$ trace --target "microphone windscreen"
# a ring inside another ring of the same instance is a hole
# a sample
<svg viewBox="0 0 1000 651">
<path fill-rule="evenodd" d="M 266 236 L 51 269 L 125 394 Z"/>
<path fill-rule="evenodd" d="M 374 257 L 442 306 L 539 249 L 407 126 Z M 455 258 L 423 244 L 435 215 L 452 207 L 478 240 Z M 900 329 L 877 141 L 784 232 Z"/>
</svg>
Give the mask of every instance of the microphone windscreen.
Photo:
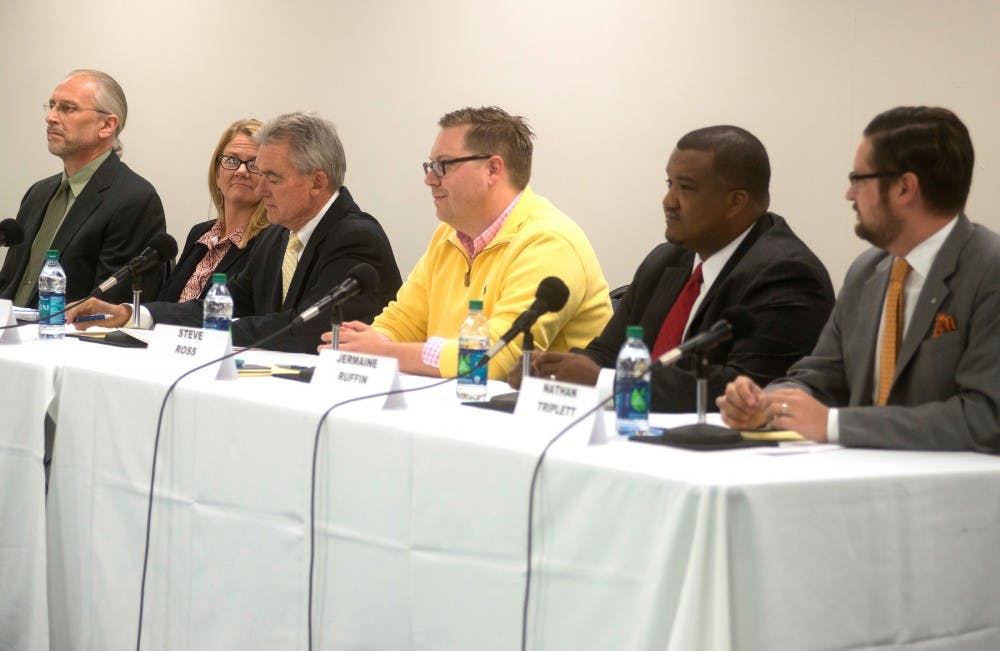
<svg viewBox="0 0 1000 651">
<path fill-rule="evenodd" d="M 729 322 L 732 330 L 732 338 L 735 340 L 743 338 L 754 333 L 757 326 L 756 320 L 747 308 L 739 306 L 733 306 L 723 311 L 720 318 Z"/>
<path fill-rule="evenodd" d="M 371 264 L 363 262 L 357 264 L 348 271 L 347 278 L 353 278 L 358 282 L 360 293 L 368 293 L 376 290 L 379 283 L 379 277 L 377 272 Z"/>
<path fill-rule="evenodd" d="M 545 311 L 556 312 L 562 309 L 565 305 L 569 296 L 569 290 L 565 283 L 560 279 L 554 276 L 549 276 L 540 281 L 539 285 L 536 291 L 536 299 L 535 304 L 543 306 Z"/>
<path fill-rule="evenodd" d="M 172 260 L 177 254 L 178 250 L 178 246 L 175 238 L 165 232 L 161 232 L 153 236 L 149 242 L 148 247 L 154 250 L 157 254 L 160 261 Z"/>
<path fill-rule="evenodd" d="M 7 246 L 14 246 L 24 242 L 24 230 L 21 224 L 14 219 L 8 218 L 0 222 L 0 232 L 4 235 L 3 239 Z"/>
</svg>

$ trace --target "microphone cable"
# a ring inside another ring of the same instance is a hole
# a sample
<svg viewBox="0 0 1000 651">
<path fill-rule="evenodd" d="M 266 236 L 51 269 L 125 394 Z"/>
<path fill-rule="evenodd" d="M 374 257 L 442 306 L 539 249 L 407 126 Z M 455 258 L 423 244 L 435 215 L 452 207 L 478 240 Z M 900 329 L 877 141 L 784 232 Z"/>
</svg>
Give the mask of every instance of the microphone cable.
<svg viewBox="0 0 1000 651">
<path fill-rule="evenodd" d="M 51 314 L 46 318 L 50 319 L 61 315 L 92 297 L 88 296 L 72 302 L 64 307 L 64 309 L 58 312 Z M 4 325 L 0 326 L 0 330 L 13 329 L 31 325 L 39 325 L 40 320 L 35 322 L 29 321 L 25 321 L 12 325 Z M 12 303 L 12 309 L 14 307 Z"/>
<path fill-rule="evenodd" d="M 314 442 L 311 463 L 310 490 L 310 544 L 307 606 L 308 610 L 307 619 L 308 651 L 313 651 L 313 611 L 314 589 L 315 541 L 315 513 L 318 449 L 321 432 L 326 419 L 333 410 L 345 405 L 377 397 L 385 397 L 420 391 L 438 387 L 470 375 L 492 360 L 485 353 L 474 366 L 464 373 L 422 386 L 403 389 L 397 389 L 350 398 L 334 404 L 323 413 L 317 425 L 314 436 Z"/>
<path fill-rule="evenodd" d="M 595 412 L 600 410 L 616 397 L 613 392 L 612 395 L 599 401 L 596 405 L 582 414 L 567 425 L 548 441 L 535 464 L 529 489 L 527 538 L 526 551 L 526 576 L 522 610 L 521 643 L 520 647 L 521 651 L 526 651 L 528 615 L 532 574 L 532 548 L 533 530 L 534 498 L 537 482 L 543 462 L 550 448 L 556 442 L 574 427 Z"/>
<path fill-rule="evenodd" d="M 156 464 L 164 414 L 167 403 L 175 388 L 181 380 L 198 371 L 217 363 L 236 356 L 243 351 L 235 351 L 201 364 L 181 374 L 168 387 L 160 406 L 154 438 L 152 461 L 148 496 L 143 559 L 140 589 L 140 595 L 136 647 L 136 651 L 140 651 L 143 619 L 145 591 L 150 543 L 151 521 L 153 507 L 156 470 Z M 246 347 L 246 349 L 258 348 L 293 328 L 297 324 L 291 323 Z"/>
</svg>

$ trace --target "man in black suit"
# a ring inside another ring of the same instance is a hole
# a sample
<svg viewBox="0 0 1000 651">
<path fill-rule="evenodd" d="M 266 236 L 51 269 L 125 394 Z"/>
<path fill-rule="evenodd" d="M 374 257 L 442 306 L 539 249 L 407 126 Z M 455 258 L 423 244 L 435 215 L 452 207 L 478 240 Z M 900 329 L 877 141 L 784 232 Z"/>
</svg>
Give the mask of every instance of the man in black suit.
<svg viewBox="0 0 1000 651">
<path fill-rule="evenodd" d="M 70 301 L 85 297 L 99 284 L 121 268 L 144 248 L 154 234 L 166 230 L 162 204 L 154 188 L 120 160 L 121 146 L 118 138 L 126 123 L 127 105 L 123 91 L 116 81 L 104 72 L 78 69 L 56 87 L 49 100 L 46 117 L 48 150 L 63 160 L 64 172 L 33 184 L 23 198 L 16 218 L 25 230 L 25 242 L 10 249 L 0 272 L 0 298 L 11 299 L 17 306 L 36 307 L 38 302 L 37 280 L 48 249 L 60 250 L 60 263 L 67 276 L 66 299 Z M 154 273 L 143 279 L 144 298 L 154 297 L 162 277 Z M 109 292 L 111 300 L 127 300 L 131 295 L 129 282 Z"/>
<path fill-rule="evenodd" d="M 811 350 L 835 300 L 825 267 L 778 215 L 768 212 L 770 169 L 767 153 L 760 141 L 746 130 L 732 126 L 713 126 L 690 132 L 680 139 L 666 166 L 668 191 L 663 199 L 667 243 L 657 246 L 640 265 L 628 290 L 605 329 L 586 348 L 569 353 L 537 353 L 533 358 L 533 373 L 568 381 L 595 385 L 602 368 L 613 369 L 628 324 L 643 325 L 645 344 L 657 355 L 710 328 L 726 309 L 737 305 L 749 310 L 757 325 L 753 335 L 722 345 L 707 353 L 709 408 L 731 380 L 741 374 L 766 381 L 783 375 L 789 366 Z M 696 410 L 696 380 L 691 358 L 652 372 L 652 410 L 664 412 L 688 412 Z"/>
<path fill-rule="evenodd" d="M 332 124 L 313 114 L 293 113 L 281 115 L 265 125 L 254 135 L 260 146 L 253 171 L 260 173 L 258 190 L 265 205 L 270 225 L 256 237 L 260 239 L 243 270 L 227 283 L 234 302 L 233 342 L 237 345 L 250 345 L 290 324 L 294 317 L 347 278 L 347 273 L 361 261 L 372 265 L 380 276 L 378 289 L 354 297 L 343 305 L 344 319 L 370 322 L 394 296 L 402 281 L 388 239 L 376 219 L 360 210 L 343 183 L 346 167 L 345 152 Z M 202 300 L 179 303 L 156 302 L 143 305 L 141 320 L 144 328 L 158 322 L 186 325 L 202 325 Z M 314 353 L 320 341 L 320 334 L 329 328 L 328 318 L 316 318 L 265 344 L 268 349 Z M 120 326 L 131 318 L 131 307 L 91 300 L 68 313 L 70 323 L 81 315 L 105 312 L 112 313 L 112 319 L 85 324 Z"/>
</svg>

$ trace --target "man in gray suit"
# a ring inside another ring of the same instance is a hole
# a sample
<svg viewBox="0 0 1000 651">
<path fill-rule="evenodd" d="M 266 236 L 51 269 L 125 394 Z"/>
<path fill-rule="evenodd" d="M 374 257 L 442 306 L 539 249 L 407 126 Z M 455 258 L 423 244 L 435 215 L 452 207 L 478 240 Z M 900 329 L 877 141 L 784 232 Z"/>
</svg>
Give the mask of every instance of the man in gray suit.
<svg viewBox="0 0 1000 651">
<path fill-rule="evenodd" d="M 855 446 L 906 449 L 1000 451 L 1000 236 L 971 221 L 962 213 L 971 183 L 974 155 L 967 128 L 953 113 L 943 108 L 899 107 L 876 116 L 866 128 L 857 152 L 846 196 L 857 214 L 856 233 L 877 247 L 864 252 L 850 267 L 832 314 L 812 354 L 791 367 L 788 377 L 761 388 L 745 377 L 736 378 L 717 401 L 726 424 L 735 428 L 772 427 L 795 430 L 811 439 Z"/>
</svg>

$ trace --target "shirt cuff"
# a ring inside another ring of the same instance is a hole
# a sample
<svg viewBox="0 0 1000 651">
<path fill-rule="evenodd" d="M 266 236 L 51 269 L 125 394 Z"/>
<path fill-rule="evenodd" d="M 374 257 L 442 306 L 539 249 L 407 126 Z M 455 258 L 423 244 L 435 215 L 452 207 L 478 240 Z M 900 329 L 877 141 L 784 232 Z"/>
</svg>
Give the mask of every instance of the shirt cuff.
<svg viewBox="0 0 1000 651">
<path fill-rule="evenodd" d="M 830 443 L 839 443 L 839 409 L 832 408 L 828 410 L 827 427 L 827 441 Z"/>
<path fill-rule="evenodd" d="M 153 329 L 155 322 L 151 314 L 144 305 L 140 305 L 140 313 L 139 315 L 140 319 L 139 328 L 148 330 Z M 122 327 L 131 327 L 131 316 L 129 322 L 129 323 Z M 127 305 L 132 306 L 129 304 L 124 304 Z"/>
<path fill-rule="evenodd" d="M 421 358 L 423 363 L 434 368 L 439 368 L 440 358 L 443 347 L 447 340 L 445 338 L 436 336 L 428 338 L 423 347 L 421 353 Z"/>
</svg>

